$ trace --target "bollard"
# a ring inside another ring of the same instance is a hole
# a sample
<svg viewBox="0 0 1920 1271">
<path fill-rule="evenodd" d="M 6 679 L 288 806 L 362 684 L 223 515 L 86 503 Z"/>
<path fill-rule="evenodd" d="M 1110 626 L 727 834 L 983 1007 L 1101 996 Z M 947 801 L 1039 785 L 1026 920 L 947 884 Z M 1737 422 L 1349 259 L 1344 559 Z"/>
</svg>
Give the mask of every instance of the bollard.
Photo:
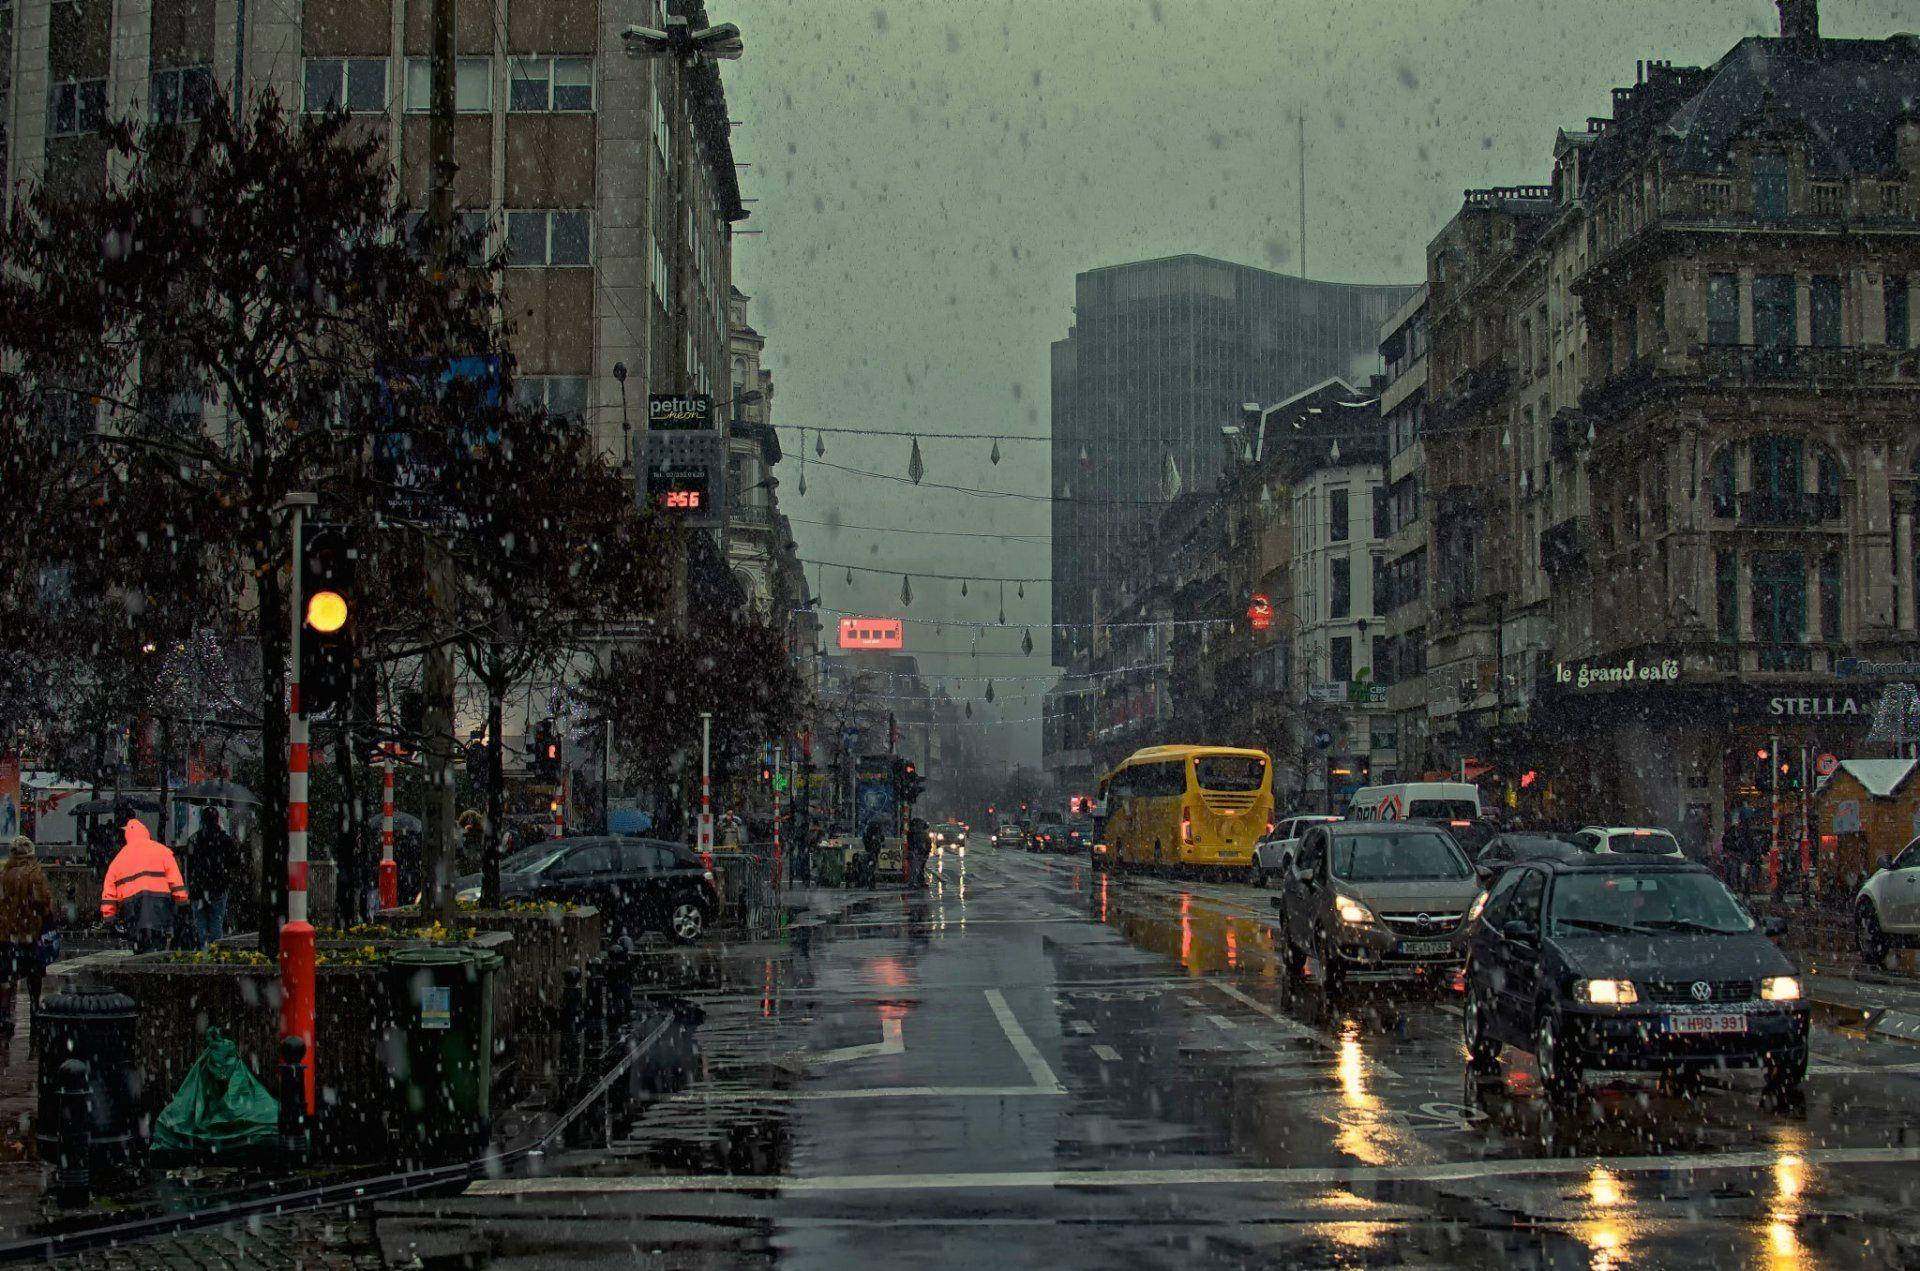
<svg viewBox="0 0 1920 1271">
<path fill-rule="evenodd" d="M 298 1161 L 304 1161 L 309 1146 L 305 1114 L 305 1098 L 307 1089 L 304 1039 L 295 1033 L 282 1038 L 280 1070 L 280 1111 L 279 1130 L 281 1150 Z"/>
<path fill-rule="evenodd" d="M 89 1069 L 84 1061 L 73 1057 L 59 1067 L 59 1135 L 57 1160 L 52 1175 L 53 1203 L 65 1208 L 87 1207 L 91 1199 L 91 1167 Z"/>
<path fill-rule="evenodd" d="M 581 1041 L 583 1029 L 582 972 L 578 965 L 569 965 L 564 972 L 565 985 L 562 1010 L 563 1022 L 562 1047 L 562 1088 L 569 1088 L 579 1075 L 581 1067 Z"/>
<path fill-rule="evenodd" d="M 584 1030 L 586 1042 L 591 1051 L 597 1054 L 605 1046 L 607 1039 L 607 965 L 604 957 L 596 957 L 589 962 L 586 969 L 584 1003 L 585 1017 Z"/>
</svg>

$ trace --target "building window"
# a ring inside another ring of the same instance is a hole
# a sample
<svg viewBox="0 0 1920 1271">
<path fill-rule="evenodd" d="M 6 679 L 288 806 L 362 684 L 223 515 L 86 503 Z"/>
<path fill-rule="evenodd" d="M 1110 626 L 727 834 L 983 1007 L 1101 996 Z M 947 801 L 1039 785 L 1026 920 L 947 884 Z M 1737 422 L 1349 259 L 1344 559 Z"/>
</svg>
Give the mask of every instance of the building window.
<svg viewBox="0 0 1920 1271">
<path fill-rule="evenodd" d="M 1330 639 L 1329 652 L 1330 679 L 1337 683 L 1351 682 L 1353 674 L 1353 657 L 1352 636 L 1337 636 Z"/>
<path fill-rule="evenodd" d="M 1811 284 L 1811 336 L 1814 347 L 1838 348 L 1843 342 L 1842 303 L 1842 286 L 1840 277 L 1823 275 L 1813 277 Z"/>
<path fill-rule="evenodd" d="M 516 112 L 579 112 L 593 110 L 592 58 L 583 57 L 517 57 L 510 60 L 509 109 Z"/>
<path fill-rule="evenodd" d="M 1640 352 L 1639 326 L 1637 308 L 1630 304 L 1623 309 L 1622 324 L 1624 332 L 1623 347 L 1624 359 L 1629 366 L 1638 360 Z"/>
<path fill-rule="evenodd" d="M 460 58 L 456 60 L 455 81 L 455 110 L 464 113 L 488 113 L 491 109 L 492 64 L 489 58 Z M 425 113 L 431 109 L 431 58 L 408 58 L 406 65 L 406 110 L 410 113 Z"/>
<path fill-rule="evenodd" d="M 1740 341 L 1740 301 L 1738 276 L 1728 272 L 1709 275 L 1707 295 L 1707 338 L 1710 345 L 1735 345 Z"/>
<path fill-rule="evenodd" d="M 1797 343 L 1795 279 L 1790 275 L 1760 275 L 1755 278 L 1753 294 L 1754 314 L 1754 343 L 1761 348 L 1791 348 Z"/>
<path fill-rule="evenodd" d="M 1782 155 L 1755 155 L 1752 162 L 1753 208 L 1755 216 L 1764 219 L 1782 219 L 1788 214 L 1788 179 L 1786 158 Z"/>
<path fill-rule="evenodd" d="M 1668 347 L 1666 292 L 1663 287 L 1656 290 L 1652 303 L 1653 344 L 1655 349 L 1665 351 Z"/>
<path fill-rule="evenodd" d="M 1384 485 L 1373 488 L 1371 492 L 1372 504 L 1372 537 L 1376 539 L 1384 539 L 1392 535 L 1392 506 L 1388 489 Z"/>
<path fill-rule="evenodd" d="M 539 407 L 550 417 L 578 421 L 584 419 L 587 407 L 588 381 L 584 376 L 521 377 L 515 384 L 516 396 L 524 404 Z"/>
<path fill-rule="evenodd" d="M 50 86 L 48 96 L 48 136 L 90 135 L 99 131 L 106 121 L 106 79 L 95 79 L 59 81 Z"/>
<path fill-rule="evenodd" d="M 354 113 L 377 113 L 385 110 L 387 101 L 386 58 L 319 58 L 306 60 L 304 71 L 304 101 L 306 110 L 312 112 L 341 108 Z"/>
<path fill-rule="evenodd" d="M 1386 635 L 1374 635 L 1371 644 L 1371 679 L 1375 684 L 1390 685 L 1396 682 L 1392 657 L 1391 642 Z"/>
<path fill-rule="evenodd" d="M 1390 605 L 1389 573 L 1382 555 L 1376 554 L 1371 557 L 1371 577 L 1372 613 L 1376 616 L 1383 615 L 1388 612 Z"/>
<path fill-rule="evenodd" d="M 1804 642 L 1807 600 L 1805 559 L 1801 554 L 1788 552 L 1763 552 L 1755 555 L 1753 563 L 1752 598 L 1752 620 L 1755 639 L 1762 644 L 1761 670 L 1797 670 L 1804 661 L 1804 655 L 1793 648 Z"/>
<path fill-rule="evenodd" d="M 151 73 L 149 95 L 149 119 L 156 123 L 177 123 L 194 121 L 203 117 L 212 96 L 213 83 L 210 67 L 194 66 L 157 70 Z"/>
<path fill-rule="evenodd" d="M 1345 488 L 1331 490 L 1328 497 L 1329 515 L 1329 541 L 1338 542 L 1348 541 L 1350 532 L 1349 517 L 1349 490 Z"/>
<path fill-rule="evenodd" d="M 557 267 L 586 266 L 591 263 L 591 237 L 589 213 L 584 210 L 537 210 L 507 212 L 507 265 L 515 267 Z"/>
<path fill-rule="evenodd" d="M 1729 643 L 1738 640 L 1737 592 L 1737 558 L 1733 550 L 1721 549 L 1715 552 L 1716 626 L 1718 638 Z"/>
<path fill-rule="evenodd" d="M 1842 562 L 1839 553 L 1830 553 L 1822 557 L 1819 580 L 1819 598 L 1823 639 L 1829 642 L 1836 642 L 1842 639 L 1841 618 L 1842 596 Z"/>
<path fill-rule="evenodd" d="M 1724 447 L 1714 456 L 1711 466 L 1709 482 L 1709 492 L 1711 513 L 1714 517 L 1731 518 L 1736 514 L 1736 493 L 1735 452 L 1733 446 Z"/>
<path fill-rule="evenodd" d="M 1893 348 L 1907 348 L 1910 342 L 1909 285 L 1907 275 L 1888 275 L 1884 281 L 1884 298 L 1886 343 Z"/>
<path fill-rule="evenodd" d="M 1791 500 L 1803 492 L 1804 446 L 1800 439 L 1786 436 L 1771 435 L 1755 438 L 1750 444 L 1751 489 L 1774 500 Z"/>
<path fill-rule="evenodd" d="M 1351 559 L 1346 556 L 1339 556 L 1330 560 L 1329 617 L 1336 619 L 1350 617 L 1352 596 L 1351 581 Z"/>
</svg>

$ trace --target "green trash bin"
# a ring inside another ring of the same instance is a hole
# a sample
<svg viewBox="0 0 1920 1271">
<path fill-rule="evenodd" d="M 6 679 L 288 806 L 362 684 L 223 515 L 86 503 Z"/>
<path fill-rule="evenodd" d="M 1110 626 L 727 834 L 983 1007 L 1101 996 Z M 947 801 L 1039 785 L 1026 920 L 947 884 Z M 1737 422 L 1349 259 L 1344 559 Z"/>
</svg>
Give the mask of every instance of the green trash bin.
<svg viewBox="0 0 1920 1271">
<path fill-rule="evenodd" d="M 504 963 L 499 953 L 476 948 L 425 948 L 396 951 L 390 958 L 392 1021 L 384 1050 L 395 1097 L 393 1141 L 402 1159 L 427 1164 L 473 1159 L 484 1152 L 491 1135 L 490 1095 L 493 1017 L 490 979 Z"/>
<path fill-rule="evenodd" d="M 813 861 L 812 878 L 816 886 L 835 888 L 844 886 L 845 866 L 845 852 L 839 845 L 819 845 L 813 851 Z"/>
</svg>

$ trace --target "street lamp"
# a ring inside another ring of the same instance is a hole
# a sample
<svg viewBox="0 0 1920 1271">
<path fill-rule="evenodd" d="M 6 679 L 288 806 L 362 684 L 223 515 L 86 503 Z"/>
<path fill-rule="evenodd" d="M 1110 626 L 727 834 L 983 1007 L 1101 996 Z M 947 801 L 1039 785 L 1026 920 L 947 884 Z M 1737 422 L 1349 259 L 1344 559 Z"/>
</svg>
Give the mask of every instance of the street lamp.
<svg viewBox="0 0 1920 1271">
<path fill-rule="evenodd" d="M 738 27 L 730 22 L 692 31 L 685 16 L 669 16 L 664 19 L 665 30 L 636 25 L 626 27 L 621 35 L 629 55 L 635 57 L 656 57 L 671 56 L 685 64 L 701 59 L 738 60 L 744 53 L 744 44 Z"/>
</svg>

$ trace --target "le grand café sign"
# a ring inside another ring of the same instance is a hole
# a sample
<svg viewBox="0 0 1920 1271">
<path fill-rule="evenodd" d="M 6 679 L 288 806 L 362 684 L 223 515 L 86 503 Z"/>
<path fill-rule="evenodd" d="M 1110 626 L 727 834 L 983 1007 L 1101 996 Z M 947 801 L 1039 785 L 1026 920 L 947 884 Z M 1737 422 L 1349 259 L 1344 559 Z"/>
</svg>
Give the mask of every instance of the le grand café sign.
<svg viewBox="0 0 1920 1271">
<path fill-rule="evenodd" d="M 1655 653 L 1649 656 L 1557 662 L 1552 665 L 1550 690 L 1558 694 L 1583 695 L 1632 694 L 1658 702 L 1664 699 L 1702 722 L 1709 721 L 1784 724 L 1816 721 L 1843 727 L 1870 727 L 1883 686 L 1859 681 L 1782 684 L 1753 684 L 1717 675 L 1682 679 L 1680 659 Z"/>
</svg>

